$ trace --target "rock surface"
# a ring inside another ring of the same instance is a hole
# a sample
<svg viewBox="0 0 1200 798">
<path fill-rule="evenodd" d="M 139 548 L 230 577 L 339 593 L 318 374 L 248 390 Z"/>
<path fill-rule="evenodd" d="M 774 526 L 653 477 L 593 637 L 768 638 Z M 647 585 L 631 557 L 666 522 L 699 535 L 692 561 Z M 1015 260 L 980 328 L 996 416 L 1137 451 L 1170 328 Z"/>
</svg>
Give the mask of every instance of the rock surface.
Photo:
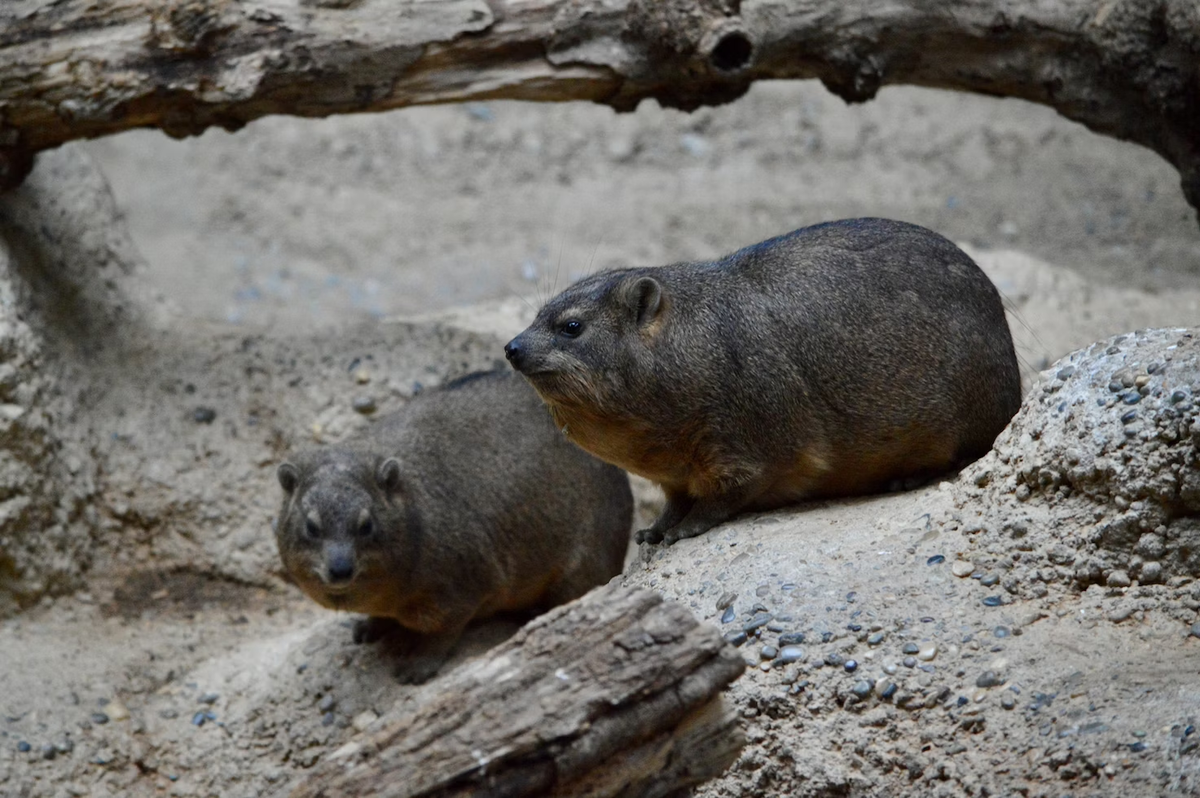
<svg viewBox="0 0 1200 798">
<path fill-rule="evenodd" d="M 926 223 L 965 242 L 1011 303 L 1013 329 L 1034 393 L 995 452 L 954 479 L 907 493 L 820 504 L 740 519 L 696 540 L 635 555 L 627 579 L 678 599 L 739 644 L 750 668 L 731 693 L 750 743 L 737 765 L 700 795 L 1077 795 L 1187 793 L 1197 777 L 1200 596 L 1193 559 L 1195 448 L 1174 392 L 1195 384 L 1195 346 L 1175 331 L 1138 332 L 1047 367 L 1066 352 L 1123 331 L 1200 319 L 1194 270 L 1200 239 L 1171 170 L 1144 153 L 1090 137 L 1040 109 L 914 90 L 889 90 L 863 108 L 845 109 L 815 88 L 763 86 L 737 105 L 687 116 L 651 109 L 618 118 L 593 108 L 486 105 L 322 123 L 276 119 L 183 144 L 141 135 L 48 153 L 22 192 L 0 201 L 0 320 L 10 332 L 0 367 L 0 404 L 23 408 L 5 433 L 0 561 L 0 620 L 0 782 L 6 795 L 253 795 L 283 793 L 323 758 L 413 698 L 391 682 L 382 652 L 350 643 L 349 618 L 321 611 L 281 580 L 268 526 L 278 501 L 272 466 L 293 443 L 339 439 L 427 386 L 496 361 L 500 343 L 523 326 L 537 298 L 444 310 L 450 304 L 551 290 L 586 268 L 708 256 L 820 218 L 880 213 Z M 464 639 L 460 660 L 501 641 L 514 627 L 497 622 Z M 113 175 L 119 207 L 84 153 L 98 153 Z M 639 513 L 652 517 L 660 497 L 639 483 Z M 1129 405 L 1124 371 L 1149 392 Z M 1037 250 L 1042 260 L 996 247 Z"/>
</svg>

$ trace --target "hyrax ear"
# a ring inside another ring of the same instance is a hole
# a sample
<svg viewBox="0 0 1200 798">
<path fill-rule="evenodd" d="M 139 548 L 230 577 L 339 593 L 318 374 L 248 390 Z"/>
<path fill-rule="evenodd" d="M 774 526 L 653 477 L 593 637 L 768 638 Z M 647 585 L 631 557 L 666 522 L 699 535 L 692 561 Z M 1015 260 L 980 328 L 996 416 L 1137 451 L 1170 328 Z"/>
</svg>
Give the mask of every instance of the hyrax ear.
<svg viewBox="0 0 1200 798">
<path fill-rule="evenodd" d="M 277 477 L 281 486 L 286 493 L 292 493 L 298 485 L 300 477 L 298 468 L 293 464 L 289 462 L 284 462 L 277 467 Z"/>
<path fill-rule="evenodd" d="M 376 475 L 377 483 L 386 493 L 391 494 L 398 490 L 400 486 L 401 474 L 400 464 L 396 458 L 388 458 L 379 465 Z"/>
<path fill-rule="evenodd" d="M 636 322 L 639 327 L 643 327 L 654 321 L 658 316 L 663 308 L 663 290 L 661 284 L 652 277 L 644 276 L 628 283 L 625 289 L 629 305 L 633 310 Z"/>
</svg>

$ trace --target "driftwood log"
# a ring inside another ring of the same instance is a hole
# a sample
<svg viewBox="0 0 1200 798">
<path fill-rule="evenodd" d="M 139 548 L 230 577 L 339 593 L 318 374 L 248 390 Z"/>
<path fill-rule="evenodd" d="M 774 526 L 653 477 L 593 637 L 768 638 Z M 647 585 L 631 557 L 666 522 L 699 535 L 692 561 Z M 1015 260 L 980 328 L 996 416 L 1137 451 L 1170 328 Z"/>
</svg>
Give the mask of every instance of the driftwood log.
<svg viewBox="0 0 1200 798">
<path fill-rule="evenodd" d="M 608 585 L 538 619 L 481 658 L 427 684 L 409 706 L 384 716 L 371 731 L 331 755 L 293 794 L 293 798 L 478 796 L 535 797 L 673 796 L 721 773 L 736 757 L 743 741 L 734 715 L 720 694 L 746 667 L 739 653 L 722 640 L 716 628 L 698 622 L 686 609 L 647 590 Z"/>
<path fill-rule="evenodd" d="M 1200 208 L 1200 5 L 1191 0 L 587 0 L 3 0 L 0 4 L 0 182 L 11 186 L 24 177 L 35 153 L 70 140 L 148 126 L 182 137 L 216 125 L 232 130 L 269 113 L 314 116 L 474 99 L 591 100 L 630 110 L 644 97 L 687 109 L 736 99 L 755 79 L 815 77 L 848 102 L 867 101 L 884 84 L 914 84 L 1021 98 L 1048 105 L 1098 132 L 1149 146 L 1178 168 L 1188 202 Z"/>
</svg>

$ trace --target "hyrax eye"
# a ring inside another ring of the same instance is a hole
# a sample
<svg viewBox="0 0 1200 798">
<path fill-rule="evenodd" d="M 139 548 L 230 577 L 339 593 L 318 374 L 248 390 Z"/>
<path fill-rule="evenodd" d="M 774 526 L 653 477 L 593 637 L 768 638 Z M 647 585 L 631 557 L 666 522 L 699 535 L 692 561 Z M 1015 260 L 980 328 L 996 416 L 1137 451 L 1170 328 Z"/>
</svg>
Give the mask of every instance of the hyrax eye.
<svg viewBox="0 0 1200 798">
<path fill-rule="evenodd" d="M 358 534 L 362 537 L 367 537 L 373 534 L 374 530 L 374 525 L 372 520 L 368 518 L 359 525 L 358 530 Z"/>
<path fill-rule="evenodd" d="M 582 322 L 578 320 L 572 319 L 564 322 L 560 325 L 559 330 L 560 334 L 568 338 L 577 338 L 582 332 L 584 327 Z"/>
<path fill-rule="evenodd" d="M 305 522 L 305 532 L 308 537 L 314 539 L 318 538 L 320 535 L 320 529 L 316 522 L 313 519 L 309 518 Z"/>
</svg>

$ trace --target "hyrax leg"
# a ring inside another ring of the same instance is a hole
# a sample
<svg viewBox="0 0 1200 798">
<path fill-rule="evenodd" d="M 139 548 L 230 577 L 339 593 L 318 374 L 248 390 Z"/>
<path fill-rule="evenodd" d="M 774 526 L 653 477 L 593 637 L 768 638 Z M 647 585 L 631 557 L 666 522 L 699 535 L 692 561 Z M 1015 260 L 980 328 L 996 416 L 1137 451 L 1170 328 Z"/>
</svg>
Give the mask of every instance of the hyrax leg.
<svg viewBox="0 0 1200 798">
<path fill-rule="evenodd" d="M 645 543 L 655 544 L 663 541 L 666 531 L 680 523 L 692 508 L 695 500 L 684 492 L 664 489 L 666 493 L 666 503 L 659 516 L 650 527 L 637 531 L 635 541 L 640 544 Z"/>
<path fill-rule="evenodd" d="M 429 680 L 438 672 L 459 640 L 470 619 L 474 616 L 476 607 L 458 610 L 443 620 L 437 632 L 423 633 L 406 627 L 394 619 L 382 617 L 366 617 L 356 622 L 353 629 L 353 638 L 356 643 L 380 642 L 388 653 L 397 657 L 397 662 L 394 674 L 401 683 L 419 684 Z"/>
<path fill-rule="evenodd" d="M 730 519 L 747 506 L 762 490 L 761 485 L 757 482 L 732 487 L 721 493 L 695 499 L 684 517 L 675 524 L 663 532 L 662 538 L 664 545 L 670 545 L 681 539 L 697 536 Z"/>
</svg>

